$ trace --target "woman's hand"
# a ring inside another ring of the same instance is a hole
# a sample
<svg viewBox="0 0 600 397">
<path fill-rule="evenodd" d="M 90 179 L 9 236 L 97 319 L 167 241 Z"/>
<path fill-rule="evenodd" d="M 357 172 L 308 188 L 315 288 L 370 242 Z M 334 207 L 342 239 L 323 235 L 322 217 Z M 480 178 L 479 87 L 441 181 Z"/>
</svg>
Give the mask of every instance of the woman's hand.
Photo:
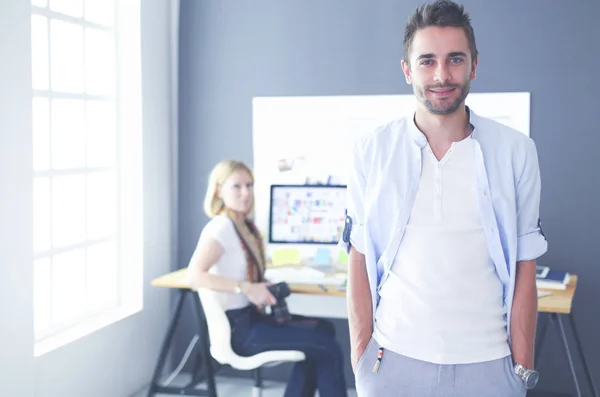
<svg viewBox="0 0 600 397">
<path fill-rule="evenodd" d="M 270 283 L 263 282 L 261 283 L 243 283 L 241 287 L 243 292 L 253 304 L 261 308 L 267 305 L 273 305 L 277 303 L 277 301 L 275 298 L 267 288 Z"/>
</svg>

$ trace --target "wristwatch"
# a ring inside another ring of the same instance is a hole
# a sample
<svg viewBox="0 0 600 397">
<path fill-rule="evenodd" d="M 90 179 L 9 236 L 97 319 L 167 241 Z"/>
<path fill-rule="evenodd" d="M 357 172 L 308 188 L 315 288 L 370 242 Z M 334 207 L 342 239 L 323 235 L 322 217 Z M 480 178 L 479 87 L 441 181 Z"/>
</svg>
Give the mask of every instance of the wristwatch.
<svg viewBox="0 0 600 397">
<path fill-rule="evenodd" d="M 242 286 L 242 282 L 240 281 L 238 281 L 235 286 L 234 289 L 234 293 L 239 295 L 243 293 Z"/>
<path fill-rule="evenodd" d="M 533 389 L 537 385 L 539 378 L 539 374 L 536 370 L 528 369 L 520 364 L 516 363 L 514 365 L 514 370 L 518 377 L 523 380 L 527 389 Z"/>
</svg>

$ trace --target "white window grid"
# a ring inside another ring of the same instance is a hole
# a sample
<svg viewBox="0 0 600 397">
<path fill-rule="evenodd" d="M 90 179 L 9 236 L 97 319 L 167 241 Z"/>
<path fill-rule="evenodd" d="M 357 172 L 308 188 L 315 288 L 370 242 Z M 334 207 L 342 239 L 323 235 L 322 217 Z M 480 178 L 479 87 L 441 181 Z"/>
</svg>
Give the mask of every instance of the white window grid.
<svg viewBox="0 0 600 397">
<path fill-rule="evenodd" d="M 119 273 L 121 241 L 119 224 L 120 198 L 120 184 L 119 105 L 118 40 L 117 7 L 115 3 L 113 25 L 96 23 L 86 19 L 86 7 L 88 1 L 80 0 L 81 15 L 75 16 L 55 11 L 53 5 L 68 2 L 54 0 L 32 0 L 32 23 L 35 18 L 46 18 L 46 51 L 44 63 L 47 68 L 47 88 L 35 87 L 35 75 L 33 93 L 34 103 L 49 105 L 47 116 L 47 169 L 40 169 L 37 165 L 34 174 L 34 186 L 48 182 L 47 225 L 51 229 L 43 231 L 50 238 L 44 249 L 35 251 L 34 273 L 37 274 L 34 287 L 36 296 L 34 311 L 35 315 L 36 341 L 46 339 L 80 323 L 94 318 L 122 304 L 122 280 Z M 82 166 L 69 167 L 67 163 L 60 167 L 52 167 L 59 163 L 53 159 L 53 148 L 56 143 L 53 139 L 53 105 L 60 103 L 84 104 L 83 129 L 79 131 L 83 136 L 83 153 L 72 153 L 84 157 Z M 65 23 L 82 31 L 81 50 L 82 90 L 61 90 L 53 88 L 53 34 L 57 31 L 51 28 Z M 58 202 L 54 202 L 57 181 L 66 179 L 83 181 L 83 203 L 74 203 L 83 205 L 83 238 L 63 244 L 57 244 L 56 225 L 64 220 L 54 218 Z M 88 93 L 86 70 L 86 39 L 91 32 L 112 34 L 113 48 L 114 86 L 109 94 Z M 88 105 L 101 103 L 112 106 L 114 117 L 112 124 L 114 131 L 114 150 L 113 163 L 102 166 L 89 166 L 88 160 L 89 138 L 85 123 Z M 114 208 L 105 215 L 114 217 L 112 231 L 99 237 L 90 237 L 88 233 L 89 220 L 88 207 L 92 193 L 89 182 L 92 176 L 114 176 L 113 185 Z M 105 266 L 113 266 L 113 295 L 100 304 L 92 305 L 89 301 L 88 277 L 91 270 L 89 252 L 100 247 L 106 248 L 113 244 L 113 263 Z M 64 297 L 61 304 L 78 306 L 77 310 L 72 311 L 58 319 L 56 312 L 66 308 L 57 307 L 54 299 L 60 284 L 72 292 Z M 77 261 L 71 258 L 70 266 L 77 265 L 77 269 L 67 267 L 61 276 L 55 267 L 57 258 L 81 254 Z M 43 233 L 36 228 L 40 224 L 34 219 L 34 233 Z M 32 61 L 39 60 L 39 54 L 32 53 Z M 78 279 L 68 272 L 74 270 L 79 273 Z M 40 266 L 45 266 L 46 270 L 43 275 Z M 57 280 L 58 275 L 64 279 Z"/>
</svg>

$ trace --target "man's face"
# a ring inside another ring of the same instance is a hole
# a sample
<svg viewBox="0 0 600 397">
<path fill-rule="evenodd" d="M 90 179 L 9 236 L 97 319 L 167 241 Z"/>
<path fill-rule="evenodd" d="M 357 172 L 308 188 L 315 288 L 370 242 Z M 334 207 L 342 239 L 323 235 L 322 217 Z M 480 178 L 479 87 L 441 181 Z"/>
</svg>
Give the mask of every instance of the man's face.
<svg viewBox="0 0 600 397">
<path fill-rule="evenodd" d="M 430 112 L 437 115 L 445 115 L 455 113 L 464 101 L 469 92 L 470 86 L 470 81 L 475 79 L 475 71 L 478 59 L 472 60 L 468 40 L 463 29 L 454 27 L 428 27 L 417 31 L 414 37 L 410 53 L 410 67 L 403 59 L 402 66 L 407 83 L 411 84 L 418 101 Z"/>
</svg>

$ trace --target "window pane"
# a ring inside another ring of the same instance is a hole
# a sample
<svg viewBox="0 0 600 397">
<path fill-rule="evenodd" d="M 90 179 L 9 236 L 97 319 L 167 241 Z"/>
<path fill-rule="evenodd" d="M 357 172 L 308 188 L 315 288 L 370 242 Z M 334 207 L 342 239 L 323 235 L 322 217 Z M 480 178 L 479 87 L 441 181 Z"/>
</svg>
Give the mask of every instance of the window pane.
<svg viewBox="0 0 600 397">
<path fill-rule="evenodd" d="M 83 92 L 84 74 L 83 35 L 83 27 L 67 22 L 56 20 L 51 20 L 51 33 L 50 38 L 51 60 L 51 78 L 52 90 L 58 91 L 78 93 Z"/>
<path fill-rule="evenodd" d="M 92 167 L 112 166 L 115 165 L 116 155 L 116 134 L 115 103 L 106 101 L 88 101 L 86 104 L 86 120 L 87 142 L 87 166 Z"/>
<path fill-rule="evenodd" d="M 34 223 L 33 227 L 34 241 L 34 251 L 39 252 L 47 250 L 51 248 L 50 207 L 50 182 L 49 178 L 35 178 L 33 188 L 33 219 Z"/>
<path fill-rule="evenodd" d="M 85 249 L 79 249 L 55 255 L 53 259 L 52 276 L 52 322 L 54 326 L 74 319 L 83 313 L 85 306 Z"/>
<path fill-rule="evenodd" d="M 116 306 L 118 303 L 118 270 L 115 243 L 110 241 L 88 247 L 87 255 L 87 272 L 86 276 L 87 284 L 87 309 L 90 310 L 104 308 L 108 306 Z"/>
<path fill-rule="evenodd" d="M 81 167 L 85 167 L 85 143 L 84 120 L 84 101 L 80 100 L 62 99 L 54 99 L 51 104 L 52 146 L 52 164 L 53 168 L 58 169 Z"/>
<path fill-rule="evenodd" d="M 31 36 L 32 46 L 31 50 L 32 62 L 32 85 L 33 89 L 42 90 L 47 90 L 49 87 L 49 65 L 48 42 L 48 19 L 39 15 L 32 15 L 31 20 Z"/>
<path fill-rule="evenodd" d="M 116 191 L 116 174 L 112 172 L 104 173 L 90 173 L 87 177 L 87 237 L 89 240 L 115 236 L 117 224 Z"/>
<path fill-rule="evenodd" d="M 32 104 L 32 110 L 33 150 L 33 166 L 35 171 L 40 171 L 49 169 L 50 163 L 50 159 L 49 114 L 49 101 L 44 98 L 34 98 Z"/>
<path fill-rule="evenodd" d="M 40 7 L 46 7 L 47 5 L 47 0 L 33 0 L 31 1 L 32 5 Z"/>
<path fill-rule="evenodd" d="M 86 76 L 86 91 L 88 94 L 105 95 L 110 95 L 114 93 L 116 81 L 115 76 L 115 47 L 114 34 L 91 28 L 86 28 L 85 33 L 85 54 Z"/>
<path fill-rule="evenodd" d="M 53 11 L 58 12 L 69 15 L 75 17 L 83 17 L 83 5 L 82 0 L 50 0 L 50 9 Z"/>
<path fill-rule="evenodd" d="M 114 24 L 115 6 L 114 0 L 85 0 L 85 17 L 88 21 L 93 22 L 104 25 L 111 26 Z"/>
<path fill-rule="evenodd" d="M 85 237 L 85 175 L 69 175 L 54 177 L 52 183 L 52 235 L 53 247 L 60 247 L 84 241 Z"/>
<path fill-rule="evenodd" d="M 34 330 L 36 338 L 37 338 L 51 327 L 51 266 L 49 258 L 42 258 L 34 262 Z"/>
</svg>

